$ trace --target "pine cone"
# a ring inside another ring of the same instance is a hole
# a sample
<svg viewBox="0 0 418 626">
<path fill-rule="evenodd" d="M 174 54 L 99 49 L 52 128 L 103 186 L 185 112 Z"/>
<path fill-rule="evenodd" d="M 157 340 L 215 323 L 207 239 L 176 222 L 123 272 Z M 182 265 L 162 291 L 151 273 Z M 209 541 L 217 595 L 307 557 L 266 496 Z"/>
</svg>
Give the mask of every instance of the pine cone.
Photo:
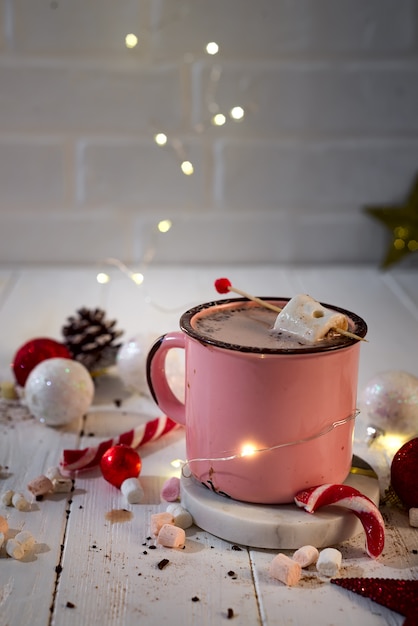
<svg viewBox="0 0 418 626">
<path fill-rule="evenodd" d="M 90 372 L 109 367 L 115 363 L 117 353 L 122 343 L 114 343 L 123 333 L 123 331 L 115 330 L 116 320 L 111 321 L 105 320 L 105 312 L 100 308 L 90 309 L 83 307 L 76 311 L 78 316 L 71 316 L 67 318 L 67 323 L 62 328 L 62 332 L 65 344 L 75 360 L 83 364 Z"/>
</svg>

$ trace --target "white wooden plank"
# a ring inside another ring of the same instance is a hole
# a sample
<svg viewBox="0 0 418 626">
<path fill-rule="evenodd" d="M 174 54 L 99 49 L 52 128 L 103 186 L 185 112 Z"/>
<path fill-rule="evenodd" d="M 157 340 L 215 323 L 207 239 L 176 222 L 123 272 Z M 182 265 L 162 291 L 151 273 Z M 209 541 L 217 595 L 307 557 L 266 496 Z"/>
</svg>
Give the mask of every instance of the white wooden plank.
<svg viewBox="0 0 418 626">
<path fill-rule="evenodd" d="M 57 464 L 61 445 L 76 446 L 76 436 L 72 427 L 55 431 L 36 422 L 33 418 L 19 421 L 15 419 L 9 421 L 3 420 L 0 424 L 0 464 L 7 469 L 0 479 L 0 491 L 12 490 L 24 493 L 31 502 L 31 510 L 23 513 L 12 507 L 0 507 L 0 514 L 7 517 L 11 534 L 15 534 L 23 528 L 31 532 L 37 541 L 36 549 L 20 562 L 6 557 L 3 550 L 0 554 L 0 623 L 11 626 L 29 623 L 35 626 L 47 624 L 55 586 L 56 576 L 55 568 L 59 562 L 65 527 L 68 494 L 49 495 L 39 502 L 32 499 L 26 488 L 28 482 L 45 472 L 48 468 Z"/>
<path fill-rule="evenodd" d="M 392 290 L 406 308 L 418 319 L 418 271 L 398 271 L 392 273 L 382 274 L 382 279 Z"/>
</svg>

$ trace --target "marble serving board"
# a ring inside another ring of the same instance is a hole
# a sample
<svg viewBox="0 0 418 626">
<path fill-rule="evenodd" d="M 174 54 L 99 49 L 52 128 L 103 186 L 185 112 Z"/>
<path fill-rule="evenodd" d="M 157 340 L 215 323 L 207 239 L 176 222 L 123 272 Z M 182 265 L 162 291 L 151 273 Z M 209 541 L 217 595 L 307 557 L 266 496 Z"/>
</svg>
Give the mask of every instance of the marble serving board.
<svg viewBox="0 0 418 626">
<path fill-rule="evenodd" d="M 267 549 L 295 549 L 308 544 L 320 548 L 328 547 L 349 539 L 363 531 L 360 520 L 350 510 L 334 505 L 323 507 L 313 514 L 308 513 L 294 504 L 270 505 L 247 503 L 227 498 L 212 491 L 192 477 L 181 476 L 181 498 L 183 506 L 192 514 L 195 524 L 204 530 L 224 540 L 251 547 Z M 351 485 L 378 505 L 380 493 L 378 481 L 371 471 L 364 473 L 350 473 L 344 484 Z"/>
</svg>

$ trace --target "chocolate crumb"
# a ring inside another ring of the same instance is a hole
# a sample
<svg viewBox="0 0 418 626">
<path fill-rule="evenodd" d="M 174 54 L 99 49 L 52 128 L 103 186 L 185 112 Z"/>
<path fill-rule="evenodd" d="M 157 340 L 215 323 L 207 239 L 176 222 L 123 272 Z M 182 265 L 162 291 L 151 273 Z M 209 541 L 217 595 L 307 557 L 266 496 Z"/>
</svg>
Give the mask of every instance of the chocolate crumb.
<svg viewBox="0 0 418 626">
<path fill-rule="evenodd" d="M 37 501 L 42 501 L 44 499 L 44 495 L 42 494 L 38 494 L 38 496 L 37 494 L 35 498 L 36 500 Z"/>
<path fill-rule="evenodd" d="M 120 399 L 114 399 L 114 402 L 115 406 L 119 408 L 121 406 L 122 402 L 122 400 Z"/>
<path fill-rule="evenodd" d="M 74 603 L 67 601 L 66 606 L 68 608 L 75 608 L 76 605 Z"/>
<path fill-rule="evenodd" d="M 149 553 L 147 551 L 143 551 L 143 554 L 146 555 Z"/>
<path fill-rule="evenodd" d="M 234 612 L 232 608 L 228 608 L 227 613 L 227 619 L 232 619 L 234 616 Z"/>
<path fill-rule="evenodd" d="M 196 596 L 195 596 L 191 598 L 192 602 L 196 602 L 200 601 L 200 598 Z"/>
<path fill-rule="evenodd" d="M 242 549 L 237 545 L 235 544 L 231 546 L 231 550 L 238 551 L 242 551 Z"/>
<path fill-rule="evenodd" d="M 153 545 L 149 545 L 148 548 L 151 549 L 156 549 L 156 545 L 152 544 Z"/>
<path fill-rule="evenodd" d="M 168 559 L 164 558 L 157 564 L 158 569 L 162 570 L 163 569 L 168 565 L 169 561 Z"/>
<path fill-rule="evenodd" d="M 418 554 L 418 550 L 417 549 L 413 549 L 411 550 L 412 554 Z"/>
<path fill-rule="evenodd" d="M 145 538 L 147 539 L 145 540 L 149 541 L 153 538 L 150 536 L 149 536 Z"/>
<path fill-rule="evenodd" d="M 234 571 L 230 570 L 229 572 L 228 570 L 228 576 L 232 577 L 236 577 L 236 573 Z"/>
</svg>

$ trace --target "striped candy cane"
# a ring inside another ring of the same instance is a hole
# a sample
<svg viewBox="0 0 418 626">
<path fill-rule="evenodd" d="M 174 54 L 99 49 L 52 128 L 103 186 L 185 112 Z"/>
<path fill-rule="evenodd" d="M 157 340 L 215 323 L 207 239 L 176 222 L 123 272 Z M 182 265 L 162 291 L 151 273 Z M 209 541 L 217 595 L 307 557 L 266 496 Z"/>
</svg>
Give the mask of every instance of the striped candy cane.
<svg viewBox="0 0 418 626">
<path fill-rule="evenodd" d="M 123 444 L 135 448 L 157 439 L 175 428 L 178 424 L 169 418 L 164 416 L 149 421 L 141 425 L 122 434 L 116 438 L 112 438 L 102 442 L 97 446 L 88 447 L 81 450 L 77 449 L 67 449 L 63 450 L 59 463 L 60 467 L 65 473 L 89 469 L 98 465 L 104 453 L 111 447 L 118 444 Z"/>
</svg>

